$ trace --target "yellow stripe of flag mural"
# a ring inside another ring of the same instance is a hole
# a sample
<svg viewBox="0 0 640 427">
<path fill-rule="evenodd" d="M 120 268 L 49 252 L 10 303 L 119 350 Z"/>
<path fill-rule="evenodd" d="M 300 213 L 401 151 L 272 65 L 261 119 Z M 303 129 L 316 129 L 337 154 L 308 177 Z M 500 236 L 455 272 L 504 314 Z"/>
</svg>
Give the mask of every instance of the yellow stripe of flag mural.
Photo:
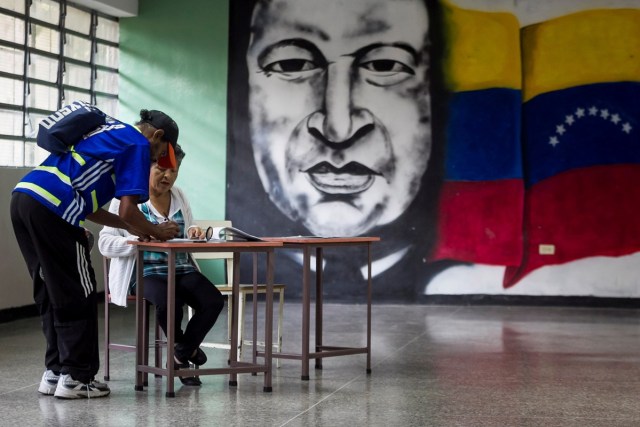
<svg viewBox="0 0 640 427">
<path fill-rule="evenodd" d="M 620 9 L 607 10 L 601 9 L 581 12 L 565 16 L 524 28 L 522 32 L 523 45 L 528 47 L 523 53 L 523 63 L 525 77 L 523 93 L 525 102 L 542 93 L 599 82 L 626 81 L 640 81 L 640 10 Z"/>
<path fill-rule="evenodd" d="M 497 13 L 462 9 L 446 3 L 443 8 L 446 50 L 443 58 L 445 78 L 449 89 L 456 92 L 498 87 L 516 89 L 521 89 L 521 62 L 519 32 L 520 28 L 517 18 L 513 14 L 501 12 Z"/>
</svg>

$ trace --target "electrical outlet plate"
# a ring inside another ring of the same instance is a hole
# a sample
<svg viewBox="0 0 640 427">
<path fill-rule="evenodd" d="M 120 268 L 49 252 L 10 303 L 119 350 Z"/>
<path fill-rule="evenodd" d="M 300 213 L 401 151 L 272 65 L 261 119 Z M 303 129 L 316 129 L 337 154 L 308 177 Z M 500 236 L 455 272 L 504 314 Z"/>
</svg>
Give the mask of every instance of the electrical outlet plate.
<svg viewBox="0 0 640 427">
<path fill-rule="evenodd" d="M 539 254 L 542 255 L 555 255 L 555 245 L 551 244 L 540 244 L 539 247 Z"/>
</svg>

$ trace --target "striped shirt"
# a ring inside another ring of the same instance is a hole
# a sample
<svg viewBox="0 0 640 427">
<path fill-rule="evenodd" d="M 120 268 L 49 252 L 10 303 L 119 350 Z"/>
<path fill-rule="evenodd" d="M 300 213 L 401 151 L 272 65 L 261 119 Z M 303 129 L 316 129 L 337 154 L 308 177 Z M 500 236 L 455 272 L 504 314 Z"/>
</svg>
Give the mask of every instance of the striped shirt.
<svg viewBox="0 0 640 427">
<path fill-rule="evenodd" d="M 163 252 L 151 252 L 145 251 L 143 255 L 144 269 L 143 276 L 155 275 L 168 275 L 168 255 Z M 141 211 L 149 221 L 155 224 L 170 220 L 176 222 L 180 228 L 180 236 L 186 237 L 184 216 L 181 209 L 176 210 L 170 218 L 166 218 L 159 214 L 151 205 L 150 201 L 140 205 Z M 191 262 L 188 253 L 176 253 L 176 275 L 191 273 L 197 271 Z M 172 197 L 172 203 L 176 200 Z"/>
<path fill-rule="evenodd" d="M 150 142 L 134 127 L 113 119 L 85 137 L 70 152 L 61 155 L 51 154 L 42 163 L 27 174 L 14 188 L 14 192 L 22 192 L 30 195 L 70 224 L 77 226 L 82 226 L 86 217 L 106 204 L 114 197 L 118 198 L 129 195 L 140 196 L 140 203 L 148 200 L 148 188 L 150 165 Z"/>
</svg>

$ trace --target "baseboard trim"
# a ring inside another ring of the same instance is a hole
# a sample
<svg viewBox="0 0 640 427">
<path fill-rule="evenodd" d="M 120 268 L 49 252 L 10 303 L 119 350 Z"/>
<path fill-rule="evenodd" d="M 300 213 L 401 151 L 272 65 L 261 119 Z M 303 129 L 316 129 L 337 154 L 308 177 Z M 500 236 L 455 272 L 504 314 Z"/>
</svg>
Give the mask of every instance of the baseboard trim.
<svg viewBox="0 0 640 427">
<path fill-rule="evenodd" d="M 12 308 L 4 309 L 0 310 L 0 323 L 5 323 L 26 318 L 34 317 L 38 316 L 38 311 L 36 305 L 32 304 L 27 306 Z"/>
<path fill-rule="evenodd" d="M 24 306 L 4 309 L 0 309 L 0 323 L 5 323 L 13 321 L 27 318 L 38 317 L 39 315 L 37 307 L 35 304 Z M 99 304 L 103 303 L 104 299 L 104 291 L 100 291 L 102 292 L 98 292 L 98 302 Z"/>
</svg>

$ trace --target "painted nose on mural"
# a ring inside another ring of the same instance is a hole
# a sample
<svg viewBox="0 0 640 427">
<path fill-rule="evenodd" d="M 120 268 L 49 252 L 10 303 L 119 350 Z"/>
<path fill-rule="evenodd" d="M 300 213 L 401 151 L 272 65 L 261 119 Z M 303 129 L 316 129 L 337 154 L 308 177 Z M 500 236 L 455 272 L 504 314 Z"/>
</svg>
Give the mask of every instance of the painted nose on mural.
<svg viewBox="0 0 640 427">
<path fill-rule="evenodd" d="M 308 118 L 308 129 L 311 135 L 335 149 L 343 149 L 347 148 L 373 130 L 373 116 L 366 110 L 354 107 L 351 90 L 351 63 L 338 61 L 328 67 L 324 104 L 324 110 L 315 112 Z"/>
</svg>

